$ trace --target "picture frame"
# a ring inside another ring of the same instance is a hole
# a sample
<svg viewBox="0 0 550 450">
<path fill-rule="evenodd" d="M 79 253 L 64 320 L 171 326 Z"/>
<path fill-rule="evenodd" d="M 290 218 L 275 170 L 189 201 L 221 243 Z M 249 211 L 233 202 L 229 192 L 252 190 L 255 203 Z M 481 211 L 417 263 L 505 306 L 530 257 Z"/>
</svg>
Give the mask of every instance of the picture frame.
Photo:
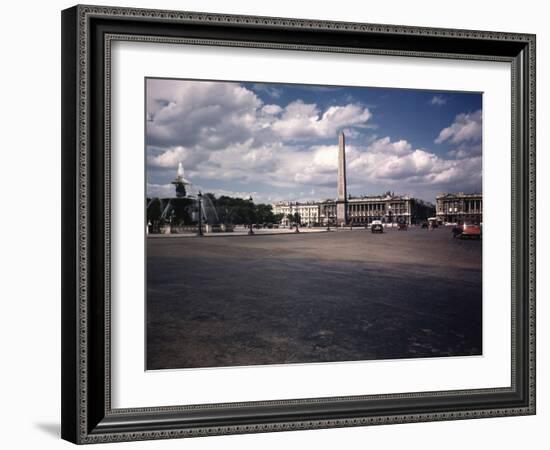
<svg viewBox="0 0 550 450">
<path fill-rule="evenodd" d="M 339 427 L 463 419 L 535 414 L 535 49 L 536 37 L 530 34 L 461 30 L 295 19 L 79 5 L 62 11 L 62 405 L 62 438 L 77 444 Z M 511 192 L 512 253 L 511 314 L 511 385 L 504 387 L 349 396 L 334 392 L 334 396 L 245 402 L 118 408 L 112 408 L 111 301 L 111 208 L 110 185 L 112 181 L 110 148 L 111 46 L 114 41 L 152 42 L 161 45 L 185 42 L 194 45 L 308 51 L 460 60 L 500 61 L 511 65 L 511 147 L 512 151 Z"/>
</svg>

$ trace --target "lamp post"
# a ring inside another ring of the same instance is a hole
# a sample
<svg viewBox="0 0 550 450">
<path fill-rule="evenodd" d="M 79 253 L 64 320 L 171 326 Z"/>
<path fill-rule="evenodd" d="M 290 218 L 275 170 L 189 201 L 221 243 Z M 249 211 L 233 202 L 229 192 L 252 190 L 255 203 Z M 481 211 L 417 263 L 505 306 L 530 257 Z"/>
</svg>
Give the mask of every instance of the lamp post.
<svg viewBox="0 0 550 450">
<path fill-rule="evenodd" d="M 327 206 L 326 208 L 325 206 L 325 211 L 323 215 L 323 218 L 326 218 L 327 224 L 326 232 L 327 231 L 331 231 L 330 228 L 330 217 Z"/>
<path fill-rule="evenodd" d="M 201 191 L 199 191 L 197 196 L 198 200 L 198 231 L 197 236 L 203 236 L 202 227 L 202 195 Z"/>
<path fill-rule="evenodd" d="M 175 212 L 173 209 L 170 213 L 169 219 L 170 231 L 171 234 L 175 233 L 174 229 L 174 225 L 173 225 L 175 217 Z"/>
<path fill-rule="evenodd" d="M 255 234 L 253 230 L 252 219 L 253 221 L 253 199 L 250 195 L 249 200 L 250 204 L 251 202 L 251 207 L 249 219 L 249 228 L 248 235 L 253 235 Z"/>
</svg>

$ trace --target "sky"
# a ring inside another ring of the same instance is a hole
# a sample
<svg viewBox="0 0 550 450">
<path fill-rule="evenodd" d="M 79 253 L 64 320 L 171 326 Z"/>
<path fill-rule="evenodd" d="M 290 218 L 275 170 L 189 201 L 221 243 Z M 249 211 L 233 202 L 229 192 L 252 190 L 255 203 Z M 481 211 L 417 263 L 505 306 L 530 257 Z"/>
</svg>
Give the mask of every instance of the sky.
<svg viewBox="0 0 550 450">
<path fill-rule="evenodd" d="M 178 164 L 183 163 L 186 179 L 192 183 L 192 190 L 252 199 L 257 202 L 324 200 L 336 198 L 338 157 L 338 132 L 345 132 L 348 191 L 352 196 L 376 195 L 391 191 L 397 194 L 406 194 L 434 203 L 436 194 L 443 192 L 482 192 L 482 93 L 377 88 L 163 79 L 146 79 L 146 135 L 147 197 L 173 197 L 175 191 L 170 182 L 175 178 Z"/>
</svg>

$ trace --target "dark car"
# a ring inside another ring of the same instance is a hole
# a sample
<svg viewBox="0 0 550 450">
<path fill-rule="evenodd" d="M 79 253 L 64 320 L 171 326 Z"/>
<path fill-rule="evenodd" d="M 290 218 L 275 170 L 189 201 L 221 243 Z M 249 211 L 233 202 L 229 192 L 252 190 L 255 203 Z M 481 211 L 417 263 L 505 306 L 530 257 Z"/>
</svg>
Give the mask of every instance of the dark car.
<svg viewBox="0 0 550 450">
<path fill-rule="evenodd" d="M 456 225 L 458 226 L 453 226 L 453 229 L 452 227 L 451 232 L 453 236 L 453 238 L 459 238 L 463 231 L 462 226 L 460 226 Z"/>
<path fill-rule="evenodd" d="M 427 229 L 428 227 L 428 222 L 422 222 L 421 227 L 423 229 Z"/>
<path fill-rule="evenodd" d="M 383 227 L 381 221 L 378 220 L 374 220 L 371 225 L 371 232 L 374 233 L 383 233 Z"/>
</svg>

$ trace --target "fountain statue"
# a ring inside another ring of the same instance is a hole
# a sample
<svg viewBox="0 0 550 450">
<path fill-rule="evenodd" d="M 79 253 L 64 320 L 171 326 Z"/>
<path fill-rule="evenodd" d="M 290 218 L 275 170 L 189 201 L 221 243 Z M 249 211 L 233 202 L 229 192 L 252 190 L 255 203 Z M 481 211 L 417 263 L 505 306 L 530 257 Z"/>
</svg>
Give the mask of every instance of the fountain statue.
<svg viewBox="0 0 550 450">
<path fill-rule="evenodd" d="M 182 162 L 178 162 L 176 177 L 171 183 L 175 188 L 175 197 L 165 198 L 155 198 L 147 199 L 147 215 L 148 233 L 179 233 L 194 232 L 199 227 L 198 234 L 202 235 L 202 225 L 204 224 L 206 232 L 222 231 L 221 223 L 212 200 L 208 194 L 202 195 L 190 181 L 185 178 L 185 173 Z"/>
</svg>

